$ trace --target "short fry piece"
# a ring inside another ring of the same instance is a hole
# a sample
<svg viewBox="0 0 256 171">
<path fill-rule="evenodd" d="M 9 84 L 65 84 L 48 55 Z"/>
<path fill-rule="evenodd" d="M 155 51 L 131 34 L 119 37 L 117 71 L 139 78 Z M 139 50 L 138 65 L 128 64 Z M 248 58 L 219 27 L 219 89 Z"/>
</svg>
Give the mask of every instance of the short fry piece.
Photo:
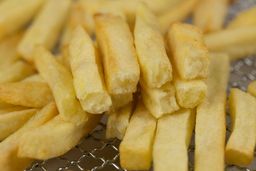
<svg viewBox="0 0 256 171">
<path fill-rule="evenodd" d="M 248 86 L 248 87 L 247 91 L 252 95 L 256 97 L 256 81 L 251 82 Z"/>
<path fill-rule="evenodd" d="M 36 82 L 45 83 L 45 80 L 40 76 L 42 75 L 37 74 L 33 74 L 35 75 L 32 75 L 22 80 L 22 82 Z"/>
<path fill-rule="evenodd" d="M 133 100 L 133 94 L 131 93 L 126 93 L 124 94 L 116 94 L 111 96 L 112 102 L 112 106 L 116 109 L 117 109 L 126 105 Z"/>
<path fill-rule="evenodd" d="M 10 135 L 24 125 L 25 122 L 35 114 L 37 110 L 35 109 L 27 109 L 27 110 L 11 112 L 12 113 L 8 113 L 1 115 L 0 116 L 0 141 L 1 141 Z"/>
<path fill-rule="evenodd" d="M 136 91 L 140 75 L 139 65 L 137 59 L 135 48 L 134 48 L 132 35 L 129 29 L 129 27 L 125 20 L 120 17 L 106 14 L 107 15 L 98 15 L 95 17 L 96 27 L 96 32 L 98 43 L 103 55 L 103 61 L 104 71 L 107 89 L 110 94 L 117 94 L 132 93 Z"/>
<path fill-rule="evenodd" d="M 99 114 L 104 112 L 108 110 L 112 104 L 111 99 L 106 89 L 105 84 L 103 79 L 103 75 L 101 72 L 101 64 L 98 58 L 92 41 L 88 34 L 85 32 L 81 26 L 78 26 L 74 31 L 69 47 L 69 54 L 70 54 L 69 58 L 71 69 L 73 76 L 74 87 L 76 92 L 76 96 L 80 101 L 83 109 L 88 112 L 94 114 Z"/>
<path fill-rule="evenodd" d="M 155 134 L 156 122 L 155 118 L 154 118 L 144 106 L 143 103 L 139 103 L 131 119 L 122 142 L 121 143 L 119 148 L 120 152 L 120 161 L 122 168 L 124 168 L 128 170 L 147 170 L 151 167 L 152 157 L 152 148 Z"/>
<path fill-rule="evenodd" d="M 164 116 L 158 120 L 155 140 L 153 148 L 154 171 L 188 171 L 188 149 L 193 131 L 195 123 L 195 113 L 190 110 L 183 110 L 173 114 Z"/>
<path fill-rule="evenodd" d="M 197 78 L 206 78 L 208 71 L 209 60 L 208 55 L 208 51 L 204 43 L 203 35 L 199 29 L 194 26 L 180 23 L 176 23 L 171 26 L 168 32 L 168 43 L 171 55 L 170 55 L 176 67 L 175 69 L 177 70 L 178 76 L 180 78 L 183 80 L 189 80 Z"/>
<path fill-rule="evenodd" d="M 230 113 L 232 123 L 232 131 L 229 139 L 226 146 L 226 152 L 225 150 L 226 160 L 226 164 L 232 164 L 241 166 L 245 166 L 250 164 L 253 160 L 254 156 L 254 151 L 256 143 L 256 105 L 256 98 L 238 89 L 233 88 L 235 89 L 231 89 L 230 95 L 229 99 Z"/>
<path fill-rule="evenodd" d="M 33 52 L 35 47 L 39 45 L 41 45 L 48 49 L 49 49 L 53 48 L 56 43 L 62 27 L 68 14 L 70 5 L 71 5 L 71 0 L 50 0 L 45 3 L 45 4 L 43 8 L 36 19 L 28 29 L 19 45 L 18 50 L 22 57 L 28 61 L 31 62 L 33 61 Z"/>
<path fill-rule="evenodd" d="M 226 92 L 229 75 L 229 60 L 227 55 L 219 54 L 211 54 L 210 59 L 209 76 L 206 83 L 207 83 L 208 90 L 207 95 L 204 102 L 198 106 L 197 111 L 196 119 L 195 138 L 195 171 L 224 171 L 225 165 L 225 160 L 224 156 L 225 148 L 226 124 L 225 117 L 226 119 Z"/>
<path fill-rule="evenodd" d="M 16 83 L 6 83 L 0 84 L 0 100 L 7 103 L 15 105 L 25 106 L 28 107 L 39 108 L 44 106 L 53 100 L 53 99 L 51 91 L 46 83 L 34 82 L 18 82 Z"/>
<path fill-rule="evenodd" d="M 108 118 L 106 132 L 106 138 L 110 139 L 111 138 L 117 138 L 121 140 L 122 140 L 125 134 L 127 128 L 129 124 L 131 115 L 132 115 L 133 104 L 131 103 L 129 103 L 129 104 L 115 111 L 109 112 L 108 113 Z"/>
</svg>

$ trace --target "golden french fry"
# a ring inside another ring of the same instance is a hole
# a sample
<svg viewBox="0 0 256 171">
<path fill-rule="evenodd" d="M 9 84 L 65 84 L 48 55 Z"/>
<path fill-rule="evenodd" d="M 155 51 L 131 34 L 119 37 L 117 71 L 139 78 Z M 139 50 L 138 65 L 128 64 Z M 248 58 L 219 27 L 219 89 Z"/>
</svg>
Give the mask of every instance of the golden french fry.
<svg viewBox="0 0 256 171">
<path fill-rule="evenodd" d="M 237 15 L 234 19 L 229 22 L 227 28 L 229 29 L 234 28 L 247 27 L 256 26 L 256 22 L 255 18 L 256 14 L 256 7 L 253 7 L 247 10 L 243 11 Z"/>
<path fill-rule="evenodd" d="M 117 109 L 126 105 L 133 100 L 133 94 L 131 93 L 126 93 L 124 94 L 119 94 L 111 95 L 112 102 L 112 106 L 116 109 Z"/>
<path fill-rule="evenodd" d="M 245 166 L 250 164 L 253 160 L 254 156 L 254 151 L 256 143 L 256 105 L 256 98 L 238 89 L 233 88 L 230 93 L 229 102 L 232 130 L 231 134 L 226 146 L 225 155 L 227 164 L 232 164 L 241 166 Z"/>
<path fill-rule="evenodd" d="M 139 64 L 140 66 L 142 78 L 145 83 L 148 87 L 154 88 L 158 88 L 168 82 L 172 80 L 172 67 L 166 52 L 164 39 L 161 32 L 159 28 L 159 24 L 157 22 L 157 18 L 145 6 L 140 6 L 137 10 L 136 17 L 136 21 L 134 30 L 135 44 L 137 52 Z"/>
<path fill-rule="evenodd" d="M 122 140 L 125 134 L 127 128 L 129 124 L 130 118 L 132 114 L 133 105 L 134 104 L 130 103 L 129 104 L 115 111 L 108 112 L 108 118 L 106 132 L 106 138 L 117 138 L 121 140 Z"/>
<path fill-rule="evenodd" d="M 35 109 L 26 109 L 28 110 L 17 111 L 0 115 L 0 141 L 4 140 L 7 137 L 13 133 L 25 124 L 25 122 L 35 114 L 37 110 Z"/>
<path fill-rule="evenodd" d="M 104 112 L 109 110 L 109 109 L 112 104 L 110 96 L 106 90 L 106 87 L 104 81 L 103 75 L 101 72 L 101 63 L 98 58 L 92 41 L 88 34 L 87 34 L 80 25 L 74 31 L 69 47 L 69 54 L 70 54 L 69 58 L 71 69 L 73 76 L 73 80 L 74 86 L 76 93 L 77 98 L 79 99 L 83 109 L 88 112 L 94 114 L 100 114 Z"/>
<path fill-rule="evenodd" d="M 21 81 L 23 82 L 36 82 L 45 83 L 45 80 L 40 76 L 42 75 L 37 74 L 33 74 L 35 75 L 32 75 L 28 77 L 26 77 L 26 78 Z"/>
<path fill-rule="evenodd" d="M 247 91 L 252 95 L 256 97 L 256 81 L 251 82 L 248 86 Z"/>
<path fill-rule="evenodd" d="M 199 29 L 192 25 L 179 23 L 174 23 L 170 28 L 168 32 L 168 43 L 171 55 L 170 55 L 176 67 L 178 77 L 184 80 L 189 80 L 197 78 L 206 78 L 208 73 L 209 58 L 208 57 L 208 51 L 204 43 L 203 35 Z"/>
<path fill-rule="evenodd" d="M 2 170 L 7 171 L 17 171 L 24 170 L 32 161 L 32 159 L 19 157 L 17 156 L 17 152 L 21 136 L 27 131 L 31 129 L 31 130 L 36 128 L 45 123 L 55 116 L 58 113 L 55 103 L 50 103 L 42 109 L 35 114 L 32 118 L 30 118 L 28 122 L 26 122 L 24 126 L 8 137 L 3 141 L 0 144 L 0 166 Z"/>
<path fill-rule="evenodd" d="M 152 160 L 152 149 L 155 133 L 156 124 L 156 120 L 149 112 L 141 102 L 140 102 L 136 108 L 136 109 L 132 116 L 124 137 L 121 143 L 119 148 L 120 152 L 120 163 L 122 167 L 123 168 L 129 170 L 146 170 L 150 169 Z"/>
<path fill-rule="evenodd" d="M 176 94 L 177 101 L 180 106 L 184 108 L 193 108 L 197 106 L 203 101 L 205 97 L 207 92 L 207 88 L 206 83 L 202 80 L 193 80 L 185 81 L 177 79 L 174 83 Z"/>
<path fill-rule="evenodd" d="M 60 115 L 65 121 L 69 121 L 79 125 L 79 124 L 84 122 L 84 121 L 88 120 L 88 114 L 82 110 L 82 108 L 78 100 L 76 99 L 75 92 L 73 85 L 73 79 L 71 74 L 68 69 L 59 63 L 57 61 L 51 53 L 43 47 L 39 47 L 35 49 L 34 57 L 36 66 L 40 74 L 43 78 L 48 84 L 52 92 L 58 108 Z"/>
<path fill-rule="evenodd" d="M 120 17 L 106 14 L 107 15 L 99 15 L 95 16 L 97 40 L 103 55 L 103 61 L 104 71 L 107 89 L 110 94 L 117 94 L 132 93 L 136 91 L 138 82 L 139 80 L 140 72 L 135 49 L 133 43 L 133 38 L 128 26 L 124 19 Z"/>
<path fill-rule="evenodd" d="M 217 31 L 222 29 L 226 16 L 228 9 L 229 4 L 229 0 L 199 0 L 199 1 L 194 11 L 194 16 L 193 20 L 194 24 L 198 27 L 204 32 L 212 32 Z"/>
<path fill-rule="evenodd" d="M 229 55 L 231 60 L 234 60 L 239 58 L 246 57 L 249 55 L 256 54 L 256 26 L 252 27 L 245 27 L 232 29 L 228 29 L 224 30 L 214 33 L 209 34 L 205 36 L 205 42 L 208 47 L 209 50 L 213 52 L 225 53 Z"/>
<path fill-rule="evenodd" d="M 24 110 L 29 108 L 21 106 L 19 106 L 11 105 L 13 106 L 10 106 L 5 108 L 1 108 L 0 106 L 0 115 L 3 114 L 9 113 L 12 112 Z"/>
<path fill-rule="evenodd" d="M 196 119 L 195 138 L 195 171 L 224 171 L 225 165 L 224 153 L 225 149 L 226 123 L 225 119 L 226 117 L 226 93 L 227 85 L 229 77 L 229 59 L 227 55 L 221 54 L 211 54 L 210 57 L 209 76 L 207 82 L 208 91 L 204 102 L 198 106 L 197 111 Z"/>
<path fill-rule="evenodd" d="M 143 101 L 145 105 L 150 112 L 155 118 L 159 118 L 165 114 L 169 114 L 178 110 L 180 108 L 179 107 L 176 101 L 175 94 L 175 89 L 173 85 L 169 82 L 164 85 L 160 88 L 150 88 L 146 86 L 142 81 L 140 84 L 142 88 L 142 93 L 141 91 Z"/>
<path fill-rule="evenodd" d="M 153 148 L 153 155 L 154 171 L 188 171 L 188 149 L 194 128 L 195 122 L 195 113 L 190 110 L 182 110 L 173 114 L 164 116 L 158 120 L 155 140 Z"/>
<path fill-rule="evenodd" d="M 6 36 L 14 33 L 20 29 L 21 29 L 33 18 L 45 1 L 43 0 L 9 0 L 1 2 L 0 7 L 0 39 L 1 39 Z"/>
<path fill-rule="evenodd" d="M 4 69 L 0 71 L 0 83 L 10 82 L 14 82 L 19 81 L 29 76 L 36 72 L 35 71 L 34 67 L 23 61 L 20 60 L 16 62 L 9 67 Z"/>
<path fill-rule="evenodd" d="M 199 0 L 183 0 L 183 1 L 179 3 L 172 8 L 170 9 L 158 16 L 158 21 L 159 19 L 161 29 L 164 33 L 168 31 L 170 25 L 176 22 L 182 21 L 186 19 L 190 14 L 192 12 L 196 5 Z"/>
<path fill-rule="evenodd" d="M 15 83 L 4 83 L 0 84 L 0 100 L 7 103 L 15 105 L 18 105 L 28 107 L 39 108 L 44 106 L 50 102 L 54 100 L 53 99 L 51 91 L 46 83 L 34 82 L 19 82 Z"/>
<path fill-rule="evenodd" d="M 48 49 L 50 49 L 54 47 L 56 43 L 61 30 L 69 11 L 69 8 L 71 4 L 71 0 L 48 0 L 41 11 L 36 19 L 28 29 L 20 43 L 18 47 L 18 51 L 22 56 L 24 59 L 30 62 L 33 62 L 33 52 L 35 47 L 41 45 Z"/>
</svg>

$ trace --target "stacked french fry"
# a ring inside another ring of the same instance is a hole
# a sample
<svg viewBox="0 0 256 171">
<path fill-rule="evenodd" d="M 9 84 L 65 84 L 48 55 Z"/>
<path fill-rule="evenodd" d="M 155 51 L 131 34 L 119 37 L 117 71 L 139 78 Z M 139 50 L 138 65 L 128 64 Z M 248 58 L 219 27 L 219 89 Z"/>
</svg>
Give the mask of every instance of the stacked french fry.
<svg viewBox="0 0 256 171">
<path fill-rule="evenodd" d="M 226 163 L 245 167 L 253 161 L 256 142 L 256 80 L 248 86 L 248 93 L 236 88 L 230 89 L 229 104 L 232 132 L 226 144 L 226 118 L 227 86 L 229 78 L 230 61 L 250 55 L 256 54 L 256 6 L 240 13 L 224 28 L 224 22 L 230 2 L 225 0 L 103 0 L 1 0 L 0 5 L 0 167 L 2 171 L 21 171 L 30 165 L 33 160 L 45 160 L 63 155 L 76 145 L 97 126 L 103 115 L 107 115 L 106 130 L 106 138 L 117 138 L 121 141 L 119 149 L 121 168 L 129 170 L 149 170 L 152 166 L 155 171 L 188 171 L 188 149 L 194 132 L 195 136 L 194 171 L 224 171 Z M 193 18 L 192 25 L 182 22 L 192 14 Z"/>
</svg>

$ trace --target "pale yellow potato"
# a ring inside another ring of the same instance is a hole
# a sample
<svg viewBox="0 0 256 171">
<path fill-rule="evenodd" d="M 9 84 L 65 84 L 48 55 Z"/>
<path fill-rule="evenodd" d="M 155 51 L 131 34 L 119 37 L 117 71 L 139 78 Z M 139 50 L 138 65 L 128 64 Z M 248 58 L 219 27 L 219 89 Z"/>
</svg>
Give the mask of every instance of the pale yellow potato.
<svg viewBox="0 0 256 171">
<path fill-rule="evenodd" d="M 35 63 L 40 75 L 42 76 L 49 86 L 52 92 L 61 117 L 62 118 L 66 121 L 69 121 L 78 124 L 88 120 L 88 114 L 82 110 L 82 108 L 79 102 L 76 98 L 75 91 L 73 85 L 73 80 L 72 75 L 69 71 L 69 70 L 59 63 L 57 61 L 55 58 L 49 51 L 42 47 L 37 47 L 39 48 L 36 48 L 34 56 L 35 56 Z"/>
<path fill-rule="evenodd" d="M 69 54 L 70 54 L 69 58 L 73 79 L 74 86 L 77 98 L 79 99 L 83 109 L 84 110 L 92 114 L 99 114 L 109 110 L 109 109 L 112 104 L 111 98 L 106 89 L 103 75 L 101 72 L 101 63 L 97 55 L 93 42 L 90 37 L 80 25 L 74 30 L 69 47 Z"/>
<path fill-rule="evenodd" d="M 188 171 L 188 148 L 190 144 L 192 134 L 194 129 L 195 121 L 195 113 L 190 110 L 182 110 L 173 114 L 164 116 L 158 120 L 156 134 L 153 149 L 153 163 L 154 171 Z"/>
<path fill-rule="evenodd" d="M 230 29 L 223 30 L 218 32 L 209 34 L 205 36 L 205 42 L 209 50 L 210 51 L 214 52 L 225 53 L 229 55 L 231 60 L 234 60 L 240 58 L 246 57 L 249 55 L 256 54 L 256 26 L 252 26 L 254 27 L 246 27 Z"/>
<path fill-rule="evenodd" d="M 25 124 L 26 121 L 34 115 L 37 111 L 36 109 L 26 109 L 28 110 L 16 111 L 0 115 L 0 141 L 4 140 L 7 137 L 13 133 Z"/>
<path fill-rule="evenodd" d="M 202 102 L 204 101 L 207 91 L 207 87 L 205 81 L 203 80 L 191 80 L 187 81 L 176 79 L 174 83 L 176 94 L 177 101 L 180 106 L 184 108 L 193 108 L 197 106 Z"/>
<path fill-rule="evenodd" d="M 132 114 L 133 107 L 133 103 L 130 103 L 123 107 L 122 107 L 119 109 L 108 112 L 108 118 L 106 130 L 106 138 L 108 139 L 113 138 L 117 138 L 120 140 L 122 140 L 125 134 L 127 128 L 130 122 L 130 118 Z"/>
<path fill-rule="evenodd" d="M 19 145 L 18 156 L 21 157 L 33 158 L 35 159 L 44 160 L 55 157 L 60 156 L 72 149 L 76 145 L 78 144 L 81 138 L 88 134 L 91 130 L 95 128 L 101 118 L 100 115 L 88 116 L 88 120 L 83 122 L 79 124 L 75 124 L 71 122 L 65 121 L 62 118 L 60 114 L 50 121 L 43 125 L 27 132 L 21 137 Z"/>
<path fill-rule="evenodd" d="M 146 170 L 150 169 L 152 160 L 152 152 L 155 133 L 156 125 L 156 120 L 145 107 L 141 101 L 137 106 L 135 111 L 132 116 L 124 137 L 121 143 L 119 148 L 120 154 L 120 163 L 122 168 L 129 170 Z"/>
<path fill-rule="evenodd" d="M 13 82 L 19 81 L 35 73 L 35 70 L 33 66 L 23 61 L 19 60 L 20 61 L 17 61 L 9 67 L 4 69 L 0 71 L 0 83 Z"/>
<path fill-rule="evenodd" d="M 229 0 L 199 0 L 198 4 L 197 4 L 193 14 L 194 14 L 193 19 L 193 23 L 198 27 L 204 32 L 212 32 L 217 31 L 222 29 L 224 22 L 225 21 L 229 5 Z"/>
<path fill-rule="evenodd" d="M 9 113 L 12 112 L 24 110 L 29 108 L 22 106 L 16 106 L 14 105 L 9 107 L 3 108 L 0 107 L 0 115 L 3 114 Z"/>
<path fill-rule="evenodd" d="M 144 6 L 140 6 L 137 10 L 136 15 L 136 19 L 134 31 L 134 40 L 136 48 L 139 63 L 141 71 L 141 76 L 143 80 L 148 87 L 154 88 L 158 88 L 168 82 L 172 80 L 172 67 L 166 52 L 164 38 L 159 28 L 159 23 L 158 25 L 157 19 L 154 15 L 148 8 Z"/>
<path fill-rule="evenodd" d="M 174 112 L 178 110 L 180 108 L 179 107 L 176 101 L 175 92 L 175 87 L 169 82 L 164 85 L 160 88 L 151 88 L 147 87 L 144 83 L 141 82 L 140 84 L 142 88 L 141 92 L 143 101 L 146 107 L 155 118 L 159 118 L 165 114 L 169 114 Z"/>
<path fill-rule="evenodd" d="M 133 101 L 133 94 L 131 93 L 126 93 L 124 94 L 119 94 L 111 95 L 112 102 L 112 106 L 116 109 L 117 109 L 126 105 L 130 103 L 129 102 Z"/>
<path fill-rule="evenodd" d="M 42 77 L 42 76 L 38 74 L 33 74 L 35 75 L 32 75 L 28 77 L 26 77 L 26 78 L 21 81 L 23 82 L 36 82 L 45 83 L 45 81 Z"/>
<path fill-rule="evenodd" d="M 221 54 L 210 54 L 210 60 L 209 75 L 206 83 L 208 90 L 206 98 L 204 102 L 197 107 L 196 123 L 195 132 L 195 157 L 194 171 L 224 171 L 225 167 L 225 147 L 226 125 L 226 92 L 229 76 L 229 59 L 227 55 Z"/>
<path fill-rule="evenodd" d="M 251 82 L 248 86 L 247 91 L 252 95 L 256 97 L 256 81 Z"/>
<path fill-rule="evenodd" d="M 232 164 L 240 166 L 245 166 L 251 164 L 253 160 L 254 156 L 254 151 L 256 143 L 256 138 L 255 134 L 256 130 L 256 101 L 255 97 L 240 90 L 235 88 L 230 90 L 229 103 L 230 115 L 231 119 L 232 131 L 227 143 L 225 151 L 226 163 L 228 164 Z"/>
<path fill-rule="evenodd" d="M 237 16 L 228 23 L 227 28 L 232 29 L 230 28 L 234 28 L 247 27 L 256 26 L 256 22 L 255 18 L 256 14 L 256 7 L 254 6 L 246 10 L 239 13 L 238 14 Z"/>
<path fill-rule="evenodd" d="M 208 57 L 208 51 L 204 43 L 203 36 L 202 32 L 196 27 L 188 24 L 178 23 L 174 23 L 170 28 L 168 32 L 168 44 L 170 51 L 170 56 L 172 60 L 175 65 L 175 68 L 177 72 L 178 77 L 184 80 L 189 80 L 197 78 L 206 78 L 208 73 L 209 58 Z"/>
<path fill-rule="evenodd" d="M 19 157 L 17 156 L 17 152 L 21 136 L 27 131 L 30 130 L 34 129 L 45 123 L 53 118 L 57 113 L 58 112 L 55 103 L 50 103 L 50 104 L 46 106 L 35 114 L 32 118 L 28 119 L 30 120 L 24 124 L 24 126 L 8 137 L 3 141 L 0 144 L 0 165 L 2 170 L 7 171 L 19 171 L 23 170 L 28 167 L 33 160 L 32 159 Z"/>
<path fill-rule="evenodd" d="M 40 9 L 40 7 L 44 4 L 45 0 L 5 0 L 7 1 L 3 1 L 0 5 L 0 39 L 8 35 L 10 35 L 23 28 L 28 22 L 32 20 L 32 19 Z"/>
<path fill-rule="evenodd" d="M 107 89 L 110 94 L 117 94 L 132 93 L 136 91 L 140 75 L 140 71 L 136 53 L 133 43 L 133 38 L 128 25 L 125 20 L 120 17 L 112 15 L 104 14 L 106 15 L 99 15 L 95 16 L 96 28 L 96 32 L 98 44 L 100 49 L 102 53 L 103 65 Z"/>
<path fill-rule="evenodd" d="M 50 102 L 53 101 L 53 97 L 51 91 L 49 87 L 46 83 L 34 82 L 17 82 L 15 83 L 4 83 L 0 84 L 0 100 L 7 103 L 15 105 L 25 106 L 26 107 L 39 108 L 44 106 Z"/>
<path fill-rule="evenodd" d="M 71 5 L 71 0 L 48 0 L 45 4 L 37 17 L 30 27 L 29 27 L 20 43 L 18 47 L 18 51 L 22 56 L 24 59 L 30 62 L 33 62 L 33 52 L 36 46 L 42 45 L 43 46 L 48 49 L 52 49 L 55 45 L 61 32 L 62 28 L 68 15 L 69 10 Z"/>
<path fill-rule="evenodd" d="M 173 24 L 173 23 L 185 20 L 192 12 L 196 6 L 199 0 L 182 0 L 181 2 L 176 5 L 172 8 L 164 12 L 160 15 L 158 17 L 158 21 L 159 19 L 161 29 L 163 33 L 167 32 L 171 24 Z"/>
</svg>

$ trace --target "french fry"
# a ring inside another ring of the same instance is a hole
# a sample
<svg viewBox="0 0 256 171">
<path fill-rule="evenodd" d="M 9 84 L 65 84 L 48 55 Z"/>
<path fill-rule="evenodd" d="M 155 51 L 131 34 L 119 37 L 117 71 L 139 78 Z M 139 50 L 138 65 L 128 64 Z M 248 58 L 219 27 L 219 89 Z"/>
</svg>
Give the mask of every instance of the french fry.
<svg viewBox="0 0 256 171">
<path fill-rule="evenodd" d="M 171 58 L 176 67 L 178 77 L 184 80 L 189 80 L 197 78 L 206 78 L 208 73 L 208 68 L 209 62 L 207 49 L 204 43 L 203 36 L 199 29 L 191 25 L 179 23 L 176 23 L 171 26 L 168 32 L 168 44 Z"/>
<path fill-rule="evenodd" d="M 133 105 L 133 103 L 129 103 L 129 104 L 117 110 L 116 110 L 109 112 L 108 113 L 108 118 L 106 132 L 106 138 L 110 139 L 111 138 L 117 138 L 121 140 L 122 140 L 125 134 L 127 128 L 129 124 L 131 115 L 132 115 Z"/>
<path fill-rule="evenodd" d="M 230 29 L 234 28 L 247 27 L 256 26 L 255 15 L 256 17 L 256 7 L 253 7 L 247 10 L 243 11 L 237 15 L 234 19 L 229 22 L 227 28 Z"/>
<path fill-rule="evenodd" d="M 173 114 L 164 116 L 158 120 L 155 140 L 153 148 L 153 155 L 154 171 L 188 171 L 188 149 L 193 131 L 195 123 L 195 113 L 190 110 L 182 110 Z"/>
<path fill-rule="evenodd" d="M 232 88 L 230 94 L 229 100 L 230 114 L 232 123 L 232 131 L 229 139 L 227 143 L 225 151 L 226 163 L 228 164 L 232 164 L 240 166 L 244 166 L 248 165 L 253 161 L 254 155 L 254 151 L 256 143 L 256 138 L 255 134 L 256 130 L 256 98 L 238 89 Z"/>
<path fill-rule="evenodd" d="M 9 113 L 3 114 L 0 115 L 0 141 L 4 140 L 7 137 L 13 133 L 17 130 L 24 125 L 25 122 L 35 114 L 37 110 L 35 109 L 26 109 L 28 110 L 17 111 Z"/>
<path fill-rule="evenodd" d="M 21 81 L 23 82 L 36 82 L 45 83 L 45 81 L 39 74 L 35 74 L 33 75 L 32 75 L 28 77 L 26 77 L 26 78 Z"/>
<path fill-rule="evenodd" d="M 69 54 L 70 54 L 69 58 L 71 69 L 73 76 L 73 81 L 76 94 L 77 98 L 79 99 L 83 109 L 88 112 L 94 114 L 100 114 L 108 110 L 112 104 L 110 96 L 106 90 L 106 87 L 104 81 L 103 75 L 101 72 L 101 63 L 97 56 L 96 50 L 91 39 L 87 33 L 83 29 L 80 25 L 74 31 L 69 47 Z"/>
<path fill-rule="evenodd" d="M 256 53 L 256 26 L 254 27 L 245 27 L 233 29 L 228 29 L 224 30 L 214 33 L 209 34 L 205 36 L 205 42 L 208 47 L 209 51 L 223 53 L 225 53 L 229 55 L 231 60 L 233 60 L 251 55 Z"/>
<path fill-rule="evenodd" d="M 256 97 L 256 81 L 251 82 L 248 86 L 247 91 L 252 95 Z"/>
<path fill-rule="evenodd" d="M 68 14 L 71 3 L 71 0 L 50 0 L 46 2 L 46 3 L 36 19 L 28 29 L 25 34 L 18 47 L 18 51 L 22 56 L 24 59 L 30 62 L 33 62 L 33 52 L 35 47 L 41 45 L 48 49 L 52 49 L 55 45 L 57 41 L 59 35 L 64 24 L 66 18 Z"/>
<path fill-rule="evenodd" d="M 0 84 L 0 100 L 7 103 L 15 105 L 23 106 L 28 107 L 39 108 L 44 106 L 50 102 L 54 100 L 53 99 L 51 91 L 46 83 L 34 82 L 19 82 L 15 83 L 4 83 Z"/>
<path fill-rule="evenodd" d="M 148 87 L 155 88 L 159 88 L 166 83 L 172 80 L 172 67 L 166 52 L 164 39 L 161 32 L 159 28 L 159 24 L 157 22 L 157 18 L 145 6 L 140 6 L 137 10 L 136 17 L 136 21 L 134 31 L 134 37 L 138 58 L 139 63 L 141 71 L 142 78 L 145 83 Z"/>
<path fill-rule="evenodd" d="M 199 1 L 194 11 L 193 21 L 196 26 L 200 28 L 203 32 L 212 32 L 217 31 L 222 29 L 226 16 L 228 9 L 229 4 L 229 0 L 199 0 Z"/>
<path fill-rule="evenodd" d="M 38 70 L 40 74 L 43 78 L 48 84 L 52 92 L 61 117 L 63 120 L 72 122 L 78 125 L 85 122 L 88 118 L 89 117 L 87 113 L 83 111 L 81 106 L 78 100 L 76 99 L 75 92 L 73 85 L 73 79 L 71 74 L 68 69 L 64 67 L 64 66 L 57 62 L 53 55 L 47 50 L 43 47 L 39 47 L 35 49 L 34 58 L 35 56 L 35 63 Z"/>
<path fill-rule="evenodd" d="M 55 103 L 50 103 L 42 109 L 35 114 L 32 118 L 30 118 L 28 122 L 26 122 L 24 126 L 8 137 L 3 141 L 0 144 L 0 165 L 2 170 L 7 171 L 17 171 L 24 170 L 32 161 L 32 159 L 19 157 L 17 156 L 17 152 L 20 140 L 23 134 L 29 130 L 35 129 L 36 128 L 42 125 L 53 118 L 57 113 L 58 112 Z"/>
<path fill-rule="evenodd" d="M 207 88 L 206 83 L 202 80 L 194 80 L 184 81 L 182 80 L 176 79 L 174 83 L 176 94 L 177 101 L 180 106 L 184 108 L 193 108 L 197 106 L 203 101 L 205 97 L 207 92 Z"/>
<path fill-rule="evenodd" d="M 136 90 L 140 75 L 139 65 L 138 63 L 135 49 L 133 45 L 133 40 L 132 35 L 127 24 L 124 19 L 120 17 L 106 14 L 107 15 L 99 15 L 95 16 L 97 40 L 100 48 L 103 55 L 103 61 L 104 71 L 107 89 L 110 94 L 117 94 L 132 93 L 136 91 Z"/>
<path fill-rule="evenodd" d="M 197 107 L 196 123 L 195 132 L 195 163 L 194 167 L 195 171 L 224 171 L 225 165 L 224 153 L 225 151 L 226 121 L 225 122 L 226 115 L 226 92 L 229 75 L 229 59 L 227 55 L 221 54 L 211 54 L 210 57 L 209 76 L 206 83 L 207 83 L 208 92 L 204 102 Z"/>
<path fill-rule="evenodd" d="M 175 87 L 169 82 L 164 85 L 160 88 L 150 88 L 146 86 L 143 82 L 140 82 L 140 84 L 142 88 L 142 93 L 141 91 L 143 101 L 145 105 L 150 112 L 155 118 L 159 118 L 165 114 L 169 114 L 178 110 L 180 108 L 179 107 L 176 101 L 175 94 Z"/>
<path fill-rule="evenodd" d="M 183 1 L 179 3 L 172 8 L 170 9 L 158 16 L 158 21 L 159 19 L 161 29 L 163 33 L 167 32 L 169 28 L 170 25 L 176 22 L 182 21 L 186 19 L 191 13 L 196 6 L 196 5 L 199 0 L 183 0 Z"/>
<path fill-rule="evenodd" d="M 29 76 L 36 72 L 35 71 L 34 67 L 23 61 L 20 60 L 16 62 L 9 67 L 4 69 L 0 71 L 0 83 L 13 82 L 19 81 Z"/>
<path fill-rule="evenodd" d="M 6 114 L 12 112 L 24 110 L 29 108 L 21 106 L 16 106 L 15 105 L 8 107 L 4 108 L 0 108 L 0 116 L 2 114 Z"/>
<path fill-rule="evenodd" d="M 117 109 L 126 105 L 133 100 L 133 94 L 131 93 L 126 93 L 124 94 L 119 94 L 111 95 L 112 102 L 112 106 L 116 109 Z"/>
<path fill-rule="evenodd" d="M 133 114 L 127 129 L 124 137 L 121 143 L 119 148 L 120 152 L 120 163 L 122 167 L 123 168 L 129 170 L 147 170 L 151 167 L 152 157 L 152 151 L 156 125 L 156 120 L 149 112 L 142 103 L 139 103 L 134 113 Z"/>
<path fill-rule="evenodd" d="M 4 38 L 5 36 L 10 35 L 21 29 L 33 18 L 45 1 L 43 0 L 9 0 L 1 2 L 0 7 L 0 29 L 1 27 L 0 34 L 0 39 Z"/>
</svg>

